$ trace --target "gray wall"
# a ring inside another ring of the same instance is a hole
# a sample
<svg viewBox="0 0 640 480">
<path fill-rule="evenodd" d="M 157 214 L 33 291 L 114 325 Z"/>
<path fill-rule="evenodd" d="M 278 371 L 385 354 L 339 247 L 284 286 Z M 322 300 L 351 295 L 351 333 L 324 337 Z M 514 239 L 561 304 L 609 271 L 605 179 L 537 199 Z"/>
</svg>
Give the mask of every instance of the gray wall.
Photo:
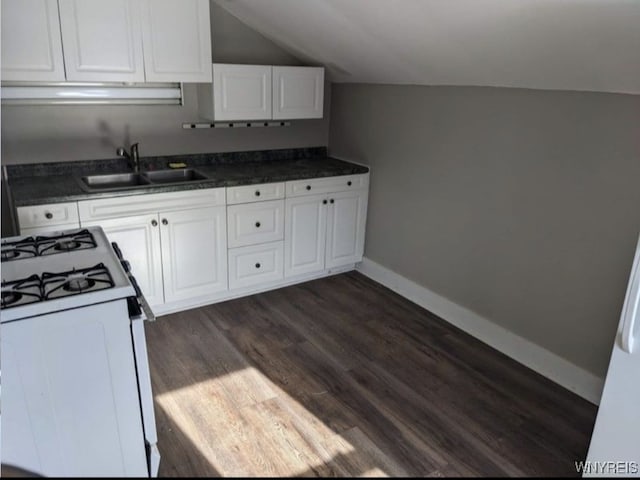
<svg viewBox="0 0 640 480">
<path fill-rule="evenodd" d="M 640 227 L 640 96 L 489 88 L 396 86 L 333 84 L 330 154 L 368 164 L 372 167 L 365 256 L 598 375 L 605 375 Z"/>
<path fill-rule="evenodd" d="M 140 155 L 160 155 L 302 147 L 327 145 L 328 136 L 330 87 L 325 85 L 325 115 L 323 120 L 305 120 L 293 121 L 291 127 L 250 129 L 212 129 L 182 130 L 182 123 L 198 122 L 197 93 L 194 85 L 185 83 L 183 106 L 2 106 L 2 163 L 7 164 L 108 158 L 113 157 L 118 146 L 140 141 Z M 298 65 L 297 59 L 235 18 L 211 1 L 212 43 L 212 59 L 217 62 Z"/>
</svg>

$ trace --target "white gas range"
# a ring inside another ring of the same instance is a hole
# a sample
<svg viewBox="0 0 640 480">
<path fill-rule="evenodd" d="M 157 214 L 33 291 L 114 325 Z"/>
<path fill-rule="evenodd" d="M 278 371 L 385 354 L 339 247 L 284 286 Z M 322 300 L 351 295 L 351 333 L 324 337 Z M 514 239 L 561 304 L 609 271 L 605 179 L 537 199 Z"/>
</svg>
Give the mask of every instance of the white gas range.
<svg viewBox="0 0 640 480">
<path fill-rule="evenodd" d="M 156 476 L 159 464 L 155 420 L 143 321 L 151 314 L 126 261 L 115 244 L 111 245 L 100 227 L 57 231 L 34 237 L 11 237 L 1 241 L 2 278 L 0 306 L 2 369 L 2 462 L 47 476 Z"/>
</svg>

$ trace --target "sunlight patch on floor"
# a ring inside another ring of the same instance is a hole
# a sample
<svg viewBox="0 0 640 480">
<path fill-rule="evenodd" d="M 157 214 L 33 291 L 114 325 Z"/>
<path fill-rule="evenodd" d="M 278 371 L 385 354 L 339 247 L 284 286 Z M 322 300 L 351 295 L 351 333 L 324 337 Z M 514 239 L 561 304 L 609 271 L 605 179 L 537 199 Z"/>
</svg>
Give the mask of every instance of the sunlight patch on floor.
<svg viewBox="0 0 640 480">
<path fill-rule="evenodd" d="M 219 474 L 227 476 L 271 476 L 346 475 L 350 469 L 352 475 L 386 476 L 385 472 L 372 462 L 370 458 L 364 458 L 350 442 L 330 428 L 307 408 L 255 368 L 247 367 L 233 372 L 174 390 L 156 396 L 156 402 L 170 418 L 192 445 L 192 454 L 201 455 Z M 326 392 L 297 392 L 299 397 L 327 394 Z"/>
</svg>

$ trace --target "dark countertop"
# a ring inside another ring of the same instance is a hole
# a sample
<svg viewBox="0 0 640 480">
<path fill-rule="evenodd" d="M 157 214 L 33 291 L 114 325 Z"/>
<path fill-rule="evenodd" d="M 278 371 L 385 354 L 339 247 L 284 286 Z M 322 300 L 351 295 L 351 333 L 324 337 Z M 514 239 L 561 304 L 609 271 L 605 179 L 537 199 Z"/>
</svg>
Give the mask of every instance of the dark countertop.
<svg viewBox="0 0 640 480">
<path fill-rule="evenodd" d="M 82 189 L 77 178 L 83 175 L 132 171 L 122 159 L 101 160 L 52 164 L 8 166 L 9 186 L 15 207 L 91 199 L 222 187 L 287 181 L 318 177 L 324 177 L 368 173 L 368 167 L 328 157 L 324 147 L 309 149 L 278 150 L 254 152 L 235 152 L 228 154 L 209 154 L 141 158 L 142 168 L 152 170 L 165 169 L 169 162 L 185 162 L 189 168 L 194 168 L 206 175 L 209 179 L 190 183 L 137 187 L 121 190 L 90 193 Z"/>
</svg>

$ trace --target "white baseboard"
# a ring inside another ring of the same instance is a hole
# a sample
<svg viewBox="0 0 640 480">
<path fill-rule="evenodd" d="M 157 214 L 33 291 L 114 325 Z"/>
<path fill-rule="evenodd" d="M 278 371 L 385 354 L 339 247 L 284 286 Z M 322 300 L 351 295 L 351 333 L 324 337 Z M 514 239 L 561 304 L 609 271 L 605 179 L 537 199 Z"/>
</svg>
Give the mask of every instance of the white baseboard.
<svg viewBox="0 0 640 480">
<path fill-rule="evenodd" d="M 522 364 L 596 405 L 599 403 L 604 383 L 603 379 L 579 367 L 551 352 L 513 333 L 483 317 L 441 296 L 365 257 L 356 269 L 366 276 L 435 314 L 448 322 Z"/>
</svg>

